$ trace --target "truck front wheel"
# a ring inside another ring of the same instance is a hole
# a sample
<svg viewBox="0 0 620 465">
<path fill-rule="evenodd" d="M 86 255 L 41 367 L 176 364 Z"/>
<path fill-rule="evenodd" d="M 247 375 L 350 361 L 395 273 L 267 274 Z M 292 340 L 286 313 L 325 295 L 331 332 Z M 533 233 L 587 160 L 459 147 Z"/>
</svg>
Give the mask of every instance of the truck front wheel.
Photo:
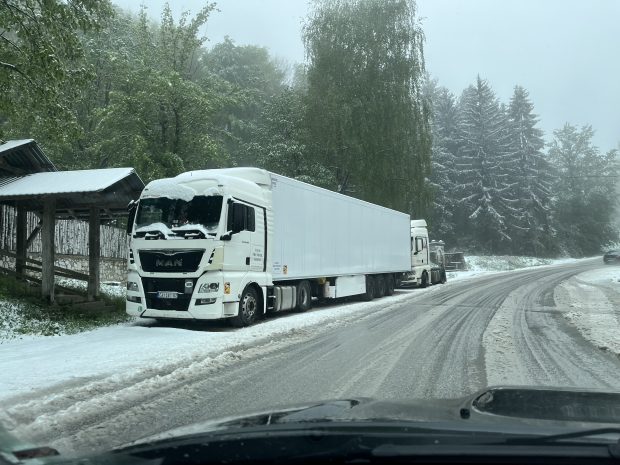
<svg viewBox="0 0 620 465">
<path fill-rule="evenodd" d="M 429 279 L 428 274 L 425 270 L 422 274 L 421 279 L 420 287 L 422 288 L 426 288 L 427 287 L 429 283 Z"/>
<path fill-rule="evenodd" d="M 236 327 L 245 327 L 254 324 L 258 318 L 259 312 L 259 300 L 256 291 L 252 286 L 248 286 L 244 290 L 239 303 L 238 315 L 230 319 L 231 324 Z"/>
</svg>

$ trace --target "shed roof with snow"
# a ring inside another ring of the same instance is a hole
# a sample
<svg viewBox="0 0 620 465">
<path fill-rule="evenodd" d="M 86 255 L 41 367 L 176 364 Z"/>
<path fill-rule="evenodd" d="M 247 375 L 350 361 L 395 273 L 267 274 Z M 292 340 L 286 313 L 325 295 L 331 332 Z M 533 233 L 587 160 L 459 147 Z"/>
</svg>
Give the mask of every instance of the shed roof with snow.
<svg viewBox="0 0 620 465">
<path fill-rule="evenodd" d="M 127 214 L 127 204 L 138 197 L 145 186 L 133 168 L 119 168 L 67 171 L 58 171 L 33 139 L 10 141 L 0 145 L 0 204 L 16 207 L 16 226 L 15 275 L 24 277 L 24 271 L 28 266 L 27 248 L 30 241 L 40 231 L 42 245 L 41 258 L 41 295 L 54 302 L 54 247 L 55 221 L 61 217 L 89 220 L 89 257 L 88 296 L 91 300 L 99 296 L 100 270 L 100 225 L 102 220 L 108 220 Z M 40 223 L 28 236 L 26 216 L 27 211 L 35 212 L 40 219 Z"/>
<path fill-rule="evenodd" d="M 55 198 L 56 204 L 56 218 L 67 218 L 88 219 L 91 207 L 99 207 L 101 214 L 101 219 L 105 221 L 126 213 L 127 204 L 138 197 L 145 186 L 133 168 L 118 168 L 66 171 L 58 171 L 54 165 L 43 153 L 35 141 L 31 139 L 12 141 L 0 145 L 0 204 L 20 206 L 30 211 L 43 212 L 43 199 Z"/>
</svg>

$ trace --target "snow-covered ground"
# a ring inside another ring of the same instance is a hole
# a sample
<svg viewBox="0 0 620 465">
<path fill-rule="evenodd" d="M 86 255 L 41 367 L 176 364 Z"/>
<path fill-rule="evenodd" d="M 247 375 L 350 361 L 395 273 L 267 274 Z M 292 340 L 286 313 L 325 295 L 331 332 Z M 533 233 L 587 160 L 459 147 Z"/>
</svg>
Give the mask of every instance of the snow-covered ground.
<svg viewBox="0 0 620 465">
<path fill-rule="evenodd" d="M 311 334 L 317 330 L 359 319 L 379 311 L 387 311 L 411 298 L 411 295 L 439 290 L 442 286 L 433 286 L 426 289 L 398 290 L 394 296 L 366 303 L 358 302 L 347 302 L 320 307 L 303 314 L 291 313 L 269 318 L 253 327 L 234 330 L 224 323 L 210 324 L 183 323 L 160 325 L 151 320 L 141 320 L 81 333 L 51 337 L 27 337 L 21 340 L 9 340 L 0 345 L 0 400 L 65 383 L 92 381 L 92 383 L 115 383 L 120 379 L 136 377 L 146 379 L 169 368 L 171 372 L 184 365 L 191 369 L 203 369 L 210 364 L 214 366 L 236 357 L 236 353 L 248 350 L 255 346 L 273 345 L 291 336 Z M 476 273 L 489 273 L 481 270 L 473 270 L 449 277 L 450 281 L 472 277 Z"/>
<path fill-rule="evenodd" d="M 386 311 L 410 298 L 412 293 L 439 291 L 440 285 L 425 289 L 399 290 L 391 297 L 387 297 L 371 302 L 356 302 L 317 308 L 302 314 L 285 314 L 267 319 L 263 322 L 252 327 L 235 330 L 224 324 L 199 325 L 190 323 L 161 326 L 148 319 L 123 325 L 119 325 L 61 337 L 43 337 L 12 341 L 0 345 L 0 399 L 6 398 L 62 383 L 91 378 L 96 379 L 116 373 L 118 377 L 147 376 L 149 372 L 160 373 L 166 365 L 173 369 L 176 365 L 200 361 L 199 368 L 204 369 L 204 365 L 221 363 L 222 358 L 234 357 L 236 352 L 250 348 L 254 345 L 275 343 L 279 340 L 303 332 L 361 318 L 365 315 L 378 311 Z M 114 383 L 120 379 L 112 377 L 107 381 Z"/>
<path fill-rule="evenodd" d="M 527 268 L 543 266 L 557 265 L 567 263 L 572 263 L 580 259 L 568 258 L 550 259 L 531 257 L 507 256 L 466 256 L 467 271 L 461 271 L 447 272 L 448 281 L 460 280 L 503 271 L 510 271 Z"/>
<path fill-rule="evenodd" d="M 602 269 L 579 274 L 566 281 L 556 288 L 554 298 L 558 306 L 567 309 L 563 314 L 566 319 L 578 329 L 584 338 L 602 350 L 608 350 L 620 356 L 620 267 L 614 266 L 609 266 Z"/>
<path fill-rule="evenodd" d="M 20 299 L 13 297 L 0 297 L 0 345 L 16 339 L 31 339 L 39 337 L 52 337 L 75 333 L 86 328 L 78 326 L 74 322 L 62 321 L 62 319 L 52 318 L 47 308 L 41 305 L 35 300 Z M 125 299 L 126 290 L 122 283 L 101 283 L 101 293 L 110 298 Z M 85 291 L 87 286 L 86 282 L 73 279 L 57 278 L 57 284 L 73 289 Z M 98 324 L 94 323 L 83 326 L 92 328 Z M 116 318 L 117 322 L 123 318 Z"/>
</svg>

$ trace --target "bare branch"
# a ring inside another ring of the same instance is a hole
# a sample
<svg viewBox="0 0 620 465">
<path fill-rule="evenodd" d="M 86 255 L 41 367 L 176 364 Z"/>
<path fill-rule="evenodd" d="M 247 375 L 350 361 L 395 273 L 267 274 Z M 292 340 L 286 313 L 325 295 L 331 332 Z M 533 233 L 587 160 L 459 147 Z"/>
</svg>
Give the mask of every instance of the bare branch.
<svg viewBox="0 0 620 465">
<path fill-rule="evenodd" d="M 0 33 L 0 38 L 2 39 L 11 45 L 21 53 L 22 51 L 20 47 L 15 43 L 6 37 L 4 35 L 6 31 L 2 31 L 2 33 Z"/>
<path fill-rule="evenodd" d="M 18 73 L 19 74 L 29 81 L 30 83 L 34 84 L 32 80 L 30 79 L 28 75 L 23 72 L 16 66 L 12 64 L 0 61 L 0 67 L 5 68 Z"/>
</svg>

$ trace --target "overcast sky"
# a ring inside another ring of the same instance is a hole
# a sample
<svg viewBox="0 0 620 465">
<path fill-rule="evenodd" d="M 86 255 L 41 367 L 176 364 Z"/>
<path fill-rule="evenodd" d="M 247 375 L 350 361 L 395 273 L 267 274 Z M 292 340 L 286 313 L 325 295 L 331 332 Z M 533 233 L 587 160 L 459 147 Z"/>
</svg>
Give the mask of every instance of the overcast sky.
<svg viewBox="0 0 620 465">
<path fill-rule="evenodd" d="M 426 38 L 425 51 L 427 70 L 444 85 L 457 95 L 479 75 L 488 80 L 500 99 L 507 103 L 515 84 L 521 85 L 528 90 L 547 137 L 566 122 L 577 125 L 591 124 L 596 131 L 595 143 L 605 150 L 617 147 L 620 142 L 620 0 L 417 0 L 418 8 Z M 221 0 L 216 2 L 220 11 L 214 12 L 208 23 L 206 33 L 212 45 L 228 35 L 238 44 L 253 44 L 268 47 L 276 57 L 292 62 L 303 62 L 304 51 L 301 39 L 301 24 L 309 9 L 309 2 L 305 0 Z M 207 2 L 201 0 L 172 0 L 170 4 L 176 14 L 184 10 L 195 12 Z M 165 0 L 150 0 L 145 2 L 152 16 L 158 18 Z M 113 0 L 124 8 L 137 11 L 142 0 Z"/>
</svg>

